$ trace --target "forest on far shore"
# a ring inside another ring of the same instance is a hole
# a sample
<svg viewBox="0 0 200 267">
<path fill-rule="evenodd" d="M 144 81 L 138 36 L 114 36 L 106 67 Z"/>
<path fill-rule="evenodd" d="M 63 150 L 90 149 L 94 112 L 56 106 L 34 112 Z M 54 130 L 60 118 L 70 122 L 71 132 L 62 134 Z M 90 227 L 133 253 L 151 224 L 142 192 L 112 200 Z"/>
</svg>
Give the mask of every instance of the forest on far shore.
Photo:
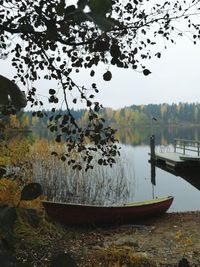
<svg viewBox="0 0 200 267">
<path fill-rule="evenodd" d="M 153 122 L 153 124 L 162 126 L 172 124 L 191 124 L 198 125 L 200 122 L 200 103 L 180 103 L 176 104 L 175 103 L 171 104 L 159 104 L 137 105 L 133 105 L 116 110 L 111 108 L 103 108 L 100 112 L 100 116 L 106 120 L 107 124 L 112 125 L 116 127 L 125 126 L 129 127 L 144 126 L 151 126 Z M 33 127 L 45 127 L 48 123 L 50 117 L 55 114 L 52 110 L 45 110 L 41 111 L 21 111 L 16 114 L 9 117 L 0 117 L 0 125 L 5 124 L 8 128 L 26 129 L 30 129 Z M 78 110 L 71 110 L 71 111 L 76 119 L 80 120 L 83 125 L 88 121 L 88 113 L 87 109 L 80 109 Z M 62 114 L 65 112 L 62 110 L 57 110 L 56 114 Z"/>
</svg>

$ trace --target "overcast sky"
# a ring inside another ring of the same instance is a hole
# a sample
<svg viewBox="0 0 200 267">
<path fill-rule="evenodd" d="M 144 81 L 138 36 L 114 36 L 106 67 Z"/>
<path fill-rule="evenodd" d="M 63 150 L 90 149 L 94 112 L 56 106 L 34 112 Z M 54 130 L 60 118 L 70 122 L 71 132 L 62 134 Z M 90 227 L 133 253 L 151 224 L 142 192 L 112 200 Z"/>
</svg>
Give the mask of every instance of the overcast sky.
<svg viewBox="0 0 200 267">
<path fill-rule="evenodd" d="M 98 97 L 103 102 L 104 106 L 109 106 L 117 108 L 134 104 L 165 103 L 180 102 L 200 102 L 200 43 L 195 46 L 193 43 L 186 40 L 182 41 L 180 40 L 177 44 L 172 46 L 164 51 L 160 59 L 154 59 L 148 62 L 148 67 L 152 72 L 149 76 L 145 76 L 132 70 L 124 70 L 118 69 L 113 71 L 113 78 L 111 82 L 107 83 L 102 82 L 101 91 Z"/>
<path fill-rule="evenodd" d="M 145 76 L 130 69 L 118 69 L 111 66 L 110 70 L 113 74 L 113 79 L 109 82 L 103 82 L 102 75 L 106 70 L 107 66 L 102 66 L 98 68 L 98 72 L 94 79 L 95 80 L 88 80 L 88 72 L 82 71 L 75 77 L 79 85 L 84 84 L 91 84 L 92 81 L 96 82 L 101 93 L 97 94 L 97 101 L 101 102 L 104 107 L 111 107 L 116 109 L 134 104 L 164 103 L 193 102 L 200 102 L 200 42 L 195 45 L 190 41 L 185 39 L 180 39 L 176 45 L 172 45 L 162 52 L 162 57 L 159 59 L 155 58 L 147 62 L 147 67 L 153 72 L 149 76 Z M 14 72 L 13 72 L 9 63 L 5 60 L 1 60 L 0 69 L 0 74 L 10 78 L 12 78 Z M 40 81 L 37 86 L 41 89 L 41 93 L 46 90 L 54 86 Z"/>
<path fill-rule="evenodd" d="M 176 45 L 170 45 L 170 47 L 164 50 L 160 59 L 154 58 L 147 62 L 147 66 L 152 72 L 149 76 L 145 76 L 142 74 L 130 69 L 116 69 L 112 65 L 110 69 L 113 75 L 111 82 L 104 82 L 101 75 L 106 71 L 106 67 L 99 68 L 99 74 L 94 79 L 97 83 L 100 92 L 97 96 L 97 99 L 106 107 L 120 108 L 134 104 L 164 103 L 193 102 L 200 102 L 200 42 L 195 45 L 190 41 L 186 39 L 180 39 Z M 88 78 L 86 74 L 82 73 L 78 78 L 84 83 Z"/>
</svg>

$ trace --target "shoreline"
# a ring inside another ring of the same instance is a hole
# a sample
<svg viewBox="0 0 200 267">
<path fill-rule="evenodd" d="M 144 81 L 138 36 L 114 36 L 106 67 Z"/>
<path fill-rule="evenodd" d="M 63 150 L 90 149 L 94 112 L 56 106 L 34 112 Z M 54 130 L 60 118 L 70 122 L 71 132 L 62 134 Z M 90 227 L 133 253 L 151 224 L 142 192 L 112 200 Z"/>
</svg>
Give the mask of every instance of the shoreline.
<svg viewBox="0 0 200 267">
<path fill-rule="evenodd" d="M 100 246 L 109 248 L 115 246 L 122 248 L 125 246 L 130 248 L 134 251 L 143 255 L 149 259 L 153 260 L 157 265 L 159 267 L 177 267 L 179 262 L 183 257 L 187 259 L 191 267 L 200 267 L 200 211 L 188 211 L 186 212 L 178 212 L 166 213 L 156 218 L 152 218 L 144 221 L 138 224 L 134 224 L 115 226 L 106 230 L 93 230 L 98 235 L 102 236 L 103 243 Z"/>
<path fill-rule="evenodd" d="M 52 259 L 57 254 L 65 252 L 69 253 L 76 262 L 78 267 L 98 267 L 107 266 L 104 260 L 106 257 L 106 253 L 112 253 L 118 251 L 125 253 L 128 251 L 134 254 L 142 257 L 155 263 L 155 265 L 135 265 L 143 267 L 145 266 L 154 267 L 177 267 L 179 262 L 183 257 L 187 259 L 191 267 L 200 267 L 200 211 L 188 211 L 186 212 L 179 212 L 165 213 L 159 216 L 151 218 L 135 223 L 94 228 L 69 227 L 63 228 L 62 234 L 57 238 L 52 237 L 48 239 L 48 245 L 42 245 L 31 250 L 24 247 L 21 251 L 22 258 L 32 257 L 37 258 L 37 264 L 34 266 L 41 267 L 39 266 L 49 267 Z M 55 225 L 59 230 L 59 225 Z"/>
</svg>

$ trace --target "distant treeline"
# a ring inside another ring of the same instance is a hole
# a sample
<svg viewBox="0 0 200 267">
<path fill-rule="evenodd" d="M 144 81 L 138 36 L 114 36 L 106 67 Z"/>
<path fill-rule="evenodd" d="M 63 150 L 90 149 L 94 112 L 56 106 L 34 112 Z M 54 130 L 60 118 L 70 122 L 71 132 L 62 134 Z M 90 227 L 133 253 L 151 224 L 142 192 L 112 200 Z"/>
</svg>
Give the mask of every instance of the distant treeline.
<svg viewBox="0 0 200 267">
<path fill-rule="evenodd" d="M 123 126 L 132 127 L 141 125 L 144 126 L 158 125 L 181 124 L 200 124 L 200 103 L 189 103 L 167 104 L 165 103 L 163 104 L 134 105 L 127 107 L 121 109 L 115 110 L 111 108 L 105 108 L 100 111 L 100 116 L 106 119 L 107 123 L 118 126 Z M 16 115 L 12 115 L 9 119 L 6 119 L 6 123 L 9 127 L 13 128 L 17 128 L 46 127 L 50 116 L 53 115 L 53 112 L 49 110 L 45 110 L 46 115 L 37 117 L 37 111 L 34 117 L 31 111 L 21 112 Z M 84 109 L 78 110 L 71 110 L 71 112 L 77 120 L 84 124 L 88 119 L 88 111 Z M 64 113 L 64 110 L 58 110 L 57 113 Z M 3 121 L 1 117 L 0 122 Z"/>
<path fill-rule="evenodd" d="M 134 126 L 135 125 L 146 125 L 159 124 L 163 125 L 176 124 L 200 124 L 200 103 L 193 103 L 189 104 L 189 103 L 168 104 L 164 103 L 165 104 L 158 104 L 138 105 L 134 105 L 117 110 L 112 110 L 114 109 L 108 108 L 104 109 L 103 114 L 104 117 L 108 122 L 120 125 Z"/>
</svg>

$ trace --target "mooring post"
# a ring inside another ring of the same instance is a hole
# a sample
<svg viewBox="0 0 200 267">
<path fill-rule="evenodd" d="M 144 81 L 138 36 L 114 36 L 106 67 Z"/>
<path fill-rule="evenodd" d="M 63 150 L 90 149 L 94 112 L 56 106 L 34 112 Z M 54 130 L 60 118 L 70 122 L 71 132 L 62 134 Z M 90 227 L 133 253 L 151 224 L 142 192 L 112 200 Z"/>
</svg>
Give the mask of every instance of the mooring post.
<svg viewBox="0 0 200 267">
<path fill-rule="evenodd" d="M 151 160 L 154 160 L 155 158 L 155 135 L 152 135 L 150 138 L 150 150 Z"/>
<path fill-rule="evenodd" d="M 177 140 L 175 138 L 174 141 L 174 153 L 176 153 Z"/>
<path fill-rule="evenodd" d="M 185 156 L 186 143 L 184 139 L 183 144 L 183 153 Z"/>
<path fill-rule="evenodd" d="M 156 170 L 155 161 L 153 161 L 155 160 L 151 161 L 151 182 L 154 187 L 156 184 Z"/>
<path fill-rule="evenodd" d="M 152 186 L 155 186 L 156 184 L 156 177 L 155 162 L 155 135 L 152 135 L 150 138 L 150 149 L 151 161 L 150 159 L 151 165 L 151 180 Z M 154 199 L 154 196 L 153 197 Z"/>
</svg>

